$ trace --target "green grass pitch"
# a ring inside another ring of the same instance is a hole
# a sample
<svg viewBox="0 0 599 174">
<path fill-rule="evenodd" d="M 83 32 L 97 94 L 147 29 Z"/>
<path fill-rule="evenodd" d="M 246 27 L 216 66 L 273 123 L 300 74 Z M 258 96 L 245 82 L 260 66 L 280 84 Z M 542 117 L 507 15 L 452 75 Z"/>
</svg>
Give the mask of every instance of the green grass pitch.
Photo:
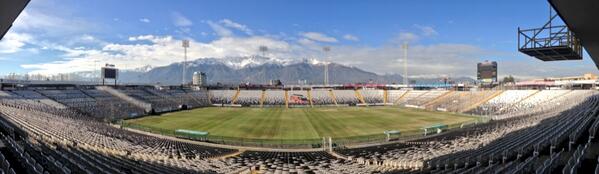
<svg viewBox="0 0 599 174">
<path fill-rule="evenodd" d="M 366 135 L 381 134 L 386 130 L 414 131 L 426 126 L 441 123 L 451 125 L 476 120 L 476 117 L 444 112 L 435 112 L 412 109 L 392 107 L 337 107 L 315 108 L 293 108 L 289 109 L 279 108 L 229 108 L 210 107 L 165 114 L 160 116 L 151 116 L 130 120 L 126 122 L 157 128 L 173 130 L 182 129 L 201 131 L 206 131 L 215 136 L 264 139 L 316 139 L 326 136 L 330 136 L 334 138 Z"/>
</svg>

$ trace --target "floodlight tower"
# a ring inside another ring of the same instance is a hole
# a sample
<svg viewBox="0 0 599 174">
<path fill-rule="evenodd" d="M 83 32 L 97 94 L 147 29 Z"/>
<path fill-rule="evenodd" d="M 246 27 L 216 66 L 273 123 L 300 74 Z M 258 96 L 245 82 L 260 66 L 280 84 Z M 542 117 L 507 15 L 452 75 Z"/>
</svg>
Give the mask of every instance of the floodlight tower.
<svg viewBox="0 0 599 174">
<path fill-rule="evenodd" d="M 323 50 L 325 54 L 324 63 L 324 85 L 327 86 L 329 85 L 329 61 L 328 52 L 332 50 L 331 49 L 329 46 L 325 46 L 324 48 L 323 46 Z"/>
<path fill-rule="evenodd" d="M 182 41 L 182 46 L 184 49 L 184 58 L 182 70 L 182 85 L 185 85 L 185 77 L 186 71 L 187 55 L 187 49 L 189 46 L 189 40 L 186 40 L 186 39 Z"/>
<path fill-rule="evenodd" d="M 408 43 L 406 42 L 402 45 L 404 55 L 404 71 L 403 82 L 406 87 L 409 85 L 408 72 L 407 61 L 408 55 L 407 50 L 408 52 Z"/>
<path fill-rule="evenodd" d="M 268 47 L 263 45 L 259 47 L 259 51 L 262 53 L 262 57 L 266 57 L 266 52 L 268 51 Z"/>
</svg>

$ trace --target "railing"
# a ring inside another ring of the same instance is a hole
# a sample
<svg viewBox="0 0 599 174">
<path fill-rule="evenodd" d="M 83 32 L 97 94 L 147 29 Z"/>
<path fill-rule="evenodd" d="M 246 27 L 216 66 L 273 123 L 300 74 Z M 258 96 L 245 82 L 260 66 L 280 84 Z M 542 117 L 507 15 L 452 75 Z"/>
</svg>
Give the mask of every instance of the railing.
<svg viewBox="0 0 599 174">
<path fill-rule="evenodd" d="M 583 54 L 582 50 L 582 46 L 580 41 L 573 32 L 571 32 L 567 26 L 562 24 L 554 26 L 552 25 L 553 20 L 557 18 L 558 14 L 552 15 L 551 12 L 549 21 L 539 28 L 529 29 L 522 29 L 518 28 L 518 51 L 545 61 L 560 60 L 581 59 Z"/>
<path fill-rule="evenodd" d="M 538 28 L 532 29 L 518 30 L 518 43 L 519 49 L 545 48 L 548 47 L 565 47 L 576 48 L 575 50 L 581 49 L 580 42 L 575 36 L 574 33 L 568 30 L 567 26 L 550 26 L 552 27 Z"/>
</svg>

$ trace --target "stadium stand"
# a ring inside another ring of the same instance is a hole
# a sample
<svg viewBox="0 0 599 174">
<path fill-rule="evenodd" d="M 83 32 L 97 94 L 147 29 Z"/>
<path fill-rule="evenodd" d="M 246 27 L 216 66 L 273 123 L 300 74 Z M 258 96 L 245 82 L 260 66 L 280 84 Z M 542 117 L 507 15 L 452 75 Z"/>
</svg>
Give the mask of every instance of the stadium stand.
<svg viewBox="0 0 599 174">
<path fill-rule="evenodd" d="M 339 159 L 323 151 L 317 152 L 268 152 L 246 151 L 237 156 L 228 158 L 226 160 L 228 164 L 236 166 L 250 168 L 252 172 L 265 173 L 355 173 L 368 172 L 369 170 L 361 168 L 357 163 L 347 160 Z"/>
<path fill-rule="evenodd" d="M 257 96 L 261 96 L 262 92 L 261 90 L 243 90 L 241 91 L 240 91 L 239 95 L 237 98 L 237 104 L 245 105 L 249 106 L 250 105 L 259 105 L 260 103 L 260 98 Z M 268 102 L 268 99 L 267 100 Z"/>
<path fill-rule="evenodd" d="M 110 115 L 115 116 L 120 116 L 124 118 L 131 117 L 140 116 L 145 115 L 145 110 L 142 108 L 120 99 L 110 94 L 100 90 L 94 89 L 84 89 L 83 92 L 96 100 L 96 104 L 97 108 L 110 108 L 109 111 L 111 112 Z M 96 113 L 103 111 L 92 111 Z M 112 109 L 117 108 L 119 109 Z"/>
<path fill-rule="evenodd" d="M 51 111 L 51 107 L 40 105 L 29 105 L 24 102 L 3 97 L 0 109 L 5 119 L 12 124 L 18 125 L 27 133 L 28 139 L 22 141 L 28 145 L 36 144 L 35 148 L 41 148 L 37 141 L 49 143 L 54 152 L 61 156 L 68 156 L 67 161 L 76 161 L 88 163 L 67 169 L 71 171 L 82 170 L 86 173 L 120 173 L 124 172 L 114 168 L 115 166 L 102 163 L 103 158 L 110 158 L 103 160 L 114 161 L 128 161 L 121 165 L 131 164 L 121 169 L 144 169 L 150 171 L 149 173 L 190 173 L 186 170 L 206 171 L 208 164 L 202 166 L 185 164 L 194 161 L 201 161 L 201 159 L 217 157 L 235 152 L 235 150 L 204 146 L 167 140 L 126 131 L 106 124 L 88 119 L 84 115 L 66 117 L 57 112 Z M 147 162 L 147 167 L 156 164 L 165 168 L 155 167 L 143 168 L 138 161 Z M 39 173 L 43 173 L 43 167 L 39 167 Z"/>
<path fill-rule="evenodd" d="M 490 90 L 484 90 L 482 91 L 456 91 L 449 94 L 437 100 L 427 104 L 425 107 L 430 110 L 434 110 L 454 112 L 459 112 L 464 110 L 482 100 L 492 95 L 498 91 Z"/>
<path fill-rule="evenodd" d="M 432 91 L 419 92 L 415 92 L 414 94 L 419 96 L 415 97 L 406 99 L 405 104 L 406 105 L 410 105 L 419 106 L 423 105 L 432 100 L 436 99 L 436 98 L 441 96 L 448 92 L 449 91 L 443 90 L 430 90 Z"/>
<path fill-rule="evenodd" d="M 214 104 L 231 104 L 233 96 L 235 95 L 236 91 L 234 90 L 210 90 L 209 93 L 211 102 Z"/>
<path fill-rule="evenodd" d="M 371 89 L 364 89 L 359 91 L 361 92 L 361 93 L 364 98 L 365 102 L 370 104 L 374 104 L 383 103 L 384 92 L 383 90 Z"/>
<path fill-rule="evenodd" d="M 406 90 L 388 90 L 388 97 L 390 101 L 388 102 L 391 103 L 395 103 L 405 95 L 408 91 Z"/>
<path fill-rule="evenodd" d="M 181 107 L 182 103 L 176 101 L 170 98 L 167 94 L 163 94 L 159 92 L 152 88 L 142 87 L 130 88 L 126 88 L 116 89 L 119 91 L 129 96 L 138 100 L 143 101 L 150 104 L 153 111 L 159 113 L 172 111 L 179 110 Z"/>
<path fill-rule="evenodd" d="M 355 105 L 359 103 L 359 99 L 356 96 L 355 91 L 351 90 L 333 90 L 334 95 L 335 95 L 337 105 L 338 104 L 344 104 L 351 105 Z"/>
<path fill-rule="evenodd" d="M 336 102 L 330 95 L 328 90 L 318 90 L 314 89 L 316 90 L 312 90 L 312 97 L 313 103 L 315 103 L 317 105 L 332 105 L 336 104 Z"/>
<path fill-rule="evenodd" d="M 209 95 L 207 91 L 205 90 L 201 90 L 185 89 L 181 89 L 185 94 L 189 96 L 194 100 L 198 107 L 208 106 L 210 104 Z M 179 94 L 177 94 L 173 96 L 183 95 L 185 95 L 184 94 L 177 92 Z"/>
<path fill-rule="evenodd" d="M 195 108 L 199 107 L 206 106 L 206 100 L 200 98 L 202 98 L 206 96 L 201 96 L 202 94 L 197 95 L 197 99 L 195 95 L 186 93 L 184 90 L 180 89 L 167 89 L 169 90 L 164 90 L 161 92 L 169 95 L 167 97 L 173 98 L 174 100 L 178 100 L 178 102 L 182 104 L 180 105 L 185 105 L 186 108 Z"/>
<path fill-rule="evenodd" d="M 285 99 L 286 101 L 285 95 L 285 91 L 281 90 L 266 90 L 265 93 L 265 99 L 264 103 L 265 105 L 276 106 L 276 105 L 280 106 L 285 104 Z M 254 95 L 253 98 L 257 98 L 261 95 Z"/>
<path fill-rule="evenodd" d="M 486 115 L 498 113 L 503 112 L 503 108 L 504 109 L 516 104 L 530 96 L 538 92 L 540 92 L 536 90 L 509 90 L 500 94 L 500 95 L 477 107 L 474 112 L 481 115 Z"/>
<path fill-rule="evenodd" d="M 530 166 L 531 161 L 539 161 L 538 156 L 544 149 L 551 148 L 553 152 L 557 152 L 560 142 L 566 141 L 573 145 L 596 116 L 599 99 L 588 92 L 585 96 L 576 96 L 571 98 L 587 100 L 580 105 L 572 104 L 545 110 L 534 115 L 507 118 L 500 121 L 492 122 L 488 125 L 483 125 L 462 130 L 459 136 L 445 136 L 434 139 L 423 140 L 419 143 L 405 144 L 394 144 L 354 149 L 340 149 L 336 152 L 364 164 L 386 166 L 404 171 L 420 170 L 425 169 L 432 173 L 469 173 L 473 171 L 485 173 L 491 171 L 521 171 Z M 572 164 L 567 166 L 577 166 L 575 160 L 570 160 Z M 581 158 L 575 152 L 574 159 Z M 533 155 L 528 158 L 523 158 L 526 155 Z M 591 130 L 596 133 L 596 128 Z M 524 163 L 519 164 L 522 159 Z M 574 167 L 570 167 L 563 170 L 569 169 Z M 508 160 L 517 160 L 514 162 Z"/>
<path fill-rule="evenodd" d="M 388 97 L 398 105 L 417 105 L 433 111 L 443 107 L 445 111 L 457 112 L 481 103 L 468 113 L 487 115 L 492 121 L 434 135 L 403 141 L 354 147 L 342 145 L 335 146 L 331 152 L 318 148 L 303 152 L 244 150 L 212 144 L 200 144 L 139 133 L 104 122 L 116 118 L 128 118 L 136 114 L 142 115 L 149 114 L 141 107 L 111 93 L 91 87 L 72 87 L 51 89 L 22 89 L 10 91 L 0 91 L 0 144 L 0 155 L 1 171 L 5 173 L 253 173 L 495 173 L 572 173 L 599 170 L 598 153 L 593 150 L 599 146 L 595 136 L 599 130 L 599 97 L 595 91 L 585 90 L 512 90 L 500 91 L 388 90 Z M 192 108 L 207 106 L 211 104 L 230 104 L 237 93 L 237 103 L 244 105 L 259 105 L 263 90 L 200 90 L 173 88 L 156 88 L 148 86 L 116 87 L 115 90 L 142 102 L 146 102 L 159 111 L 178 110 L 180 105 L 186 105 Z M 339 90 L 315 89 L 310 91 L 314 103 L 318 105 L 352 105 L 360 102 L 354 90 Z M 265 105 L 279 106 L 285 104 L 285 90 L 265 90 Z M 367 103 L 382 103 L 384 91 L 375 89 L 358 90 Z M 309 91 L 301 90 L 288 91 L 289 96 L 307 96 Z"/>
<path fill-rule="evenodd" d="M 62 109 L 66 108 L 67 107 L 38 93 L 30 90 L 18 90 L 16 91 L 12 91 L 16 94 L 27 99 L 29 99 L 51 106 Z"/>
<path fill-rule="evenodd" d="M 413 99 L 420 100 L 416 98 L 418 98 L 423 95 L 431 91 L 421 90 L 412 90 L 408 91 L 399 98 L 395 103 L 396 105 L 400 105 L 405 106 L 405 105 L 408 101 L 415 100 Z"/>
<path fill-rule="evenodd" d="M 288 92 L 290 97 L 289 99 L 290 101 L 290 105 L 297 105 L 301 106 L 304 105 L 308 105 L 311 103 L 307 100 L 311 100 L 308 97 L 308 91 L 306 90 L 292 90 Z"/>
</svg>

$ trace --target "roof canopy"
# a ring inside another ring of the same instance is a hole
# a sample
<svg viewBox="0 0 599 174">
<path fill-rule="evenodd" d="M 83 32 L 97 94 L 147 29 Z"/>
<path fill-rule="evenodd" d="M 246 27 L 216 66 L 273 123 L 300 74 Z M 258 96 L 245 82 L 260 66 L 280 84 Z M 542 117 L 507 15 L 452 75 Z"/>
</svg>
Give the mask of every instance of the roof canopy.
<svg viewBox="0 0 599 174">
<path fill-rule="evenodd" d="M 581 41 L 583 46 L 587 51 L 591 57 L 594 61 L 597 67 L 599 67 L 599 21 L 597 18 L 599 15 L 599 1 L 595 0 L 549 0 L 550 3 L 571 31 L 575 33 L 577 38 Z"/>
<path fill-rule="evenodd" d="M 1 0 L 0 3 L 0 41 L 3 37 L 8 31 L 17 17 L 22 11 L 29 2 L 31 0 Z"/>
</svg>

